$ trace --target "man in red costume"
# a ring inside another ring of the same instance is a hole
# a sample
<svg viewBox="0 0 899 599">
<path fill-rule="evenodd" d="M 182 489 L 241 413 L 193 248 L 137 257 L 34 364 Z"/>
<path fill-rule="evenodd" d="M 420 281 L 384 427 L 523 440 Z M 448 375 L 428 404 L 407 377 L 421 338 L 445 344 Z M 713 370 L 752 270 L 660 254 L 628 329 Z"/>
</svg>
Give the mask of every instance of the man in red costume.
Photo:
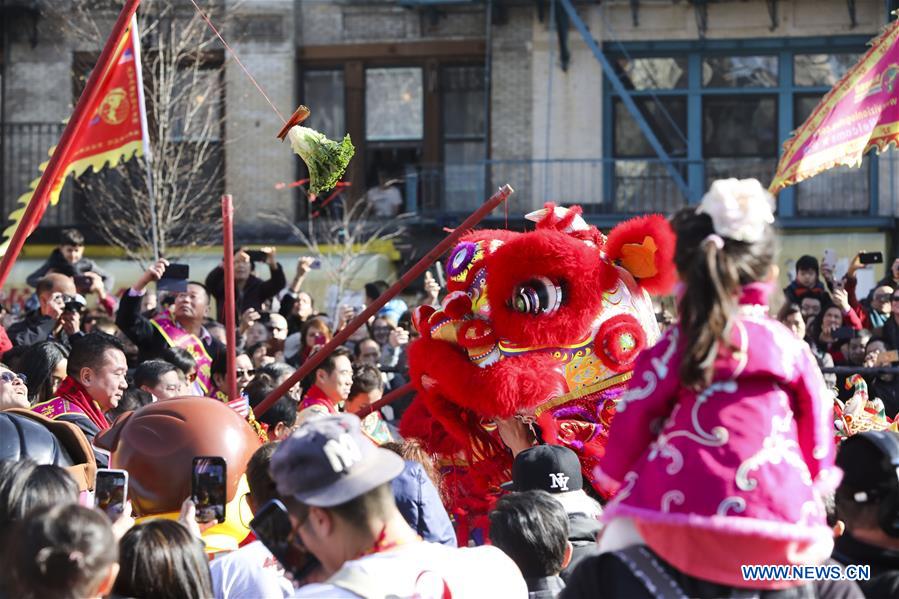
<svg viewBox="0 0 899 599">
<path fill-rule="evenodd" d="M 591 481 L 594 464 L 603 455 L 614 408 L 630 377 L 636 354 L 656 342 L 659 332 L 648 292 L 665 293 L 673 281 L 673 234 L 663 216 L 640 217 L 616 226 L 607 236 L 581 218 L 579 208 L 568 209 L 549 205 L 527 217 L 537 223 L 535 231 L 523 233 L 501 230 L 479 230 L 464 236 L 446 260 L 447 294 L 439 308 L 419 307 L 414 322 L 422 337 L 409 347 L 410 378 L 417 388 L 417 397 L 404 415 L 400 429 L 405 437 L 415 437 L 444 464 L 451 509 L 458 519 L 460 541 L 465 541 L 467 527 L 482 528 L 499 484 L 509 479 L 513 455 L 541 441 L 566 446 L 578 454 L 585 479 Z"/>
<path fill-rule="evenodd" d="M 297 423 L 301 424 L 312 416 L 321 415 L 337 414 L 347 399 L 352 388 L 353 374 L 352 364 L 350 360 L 350 352 L 346 348 L 340 347 L 330 354 L 318 367 L 315 372 L 315 383 L 308 391 L 298 406 L 298 416 Z"/>
<path fill-rule="evenodd" d="M 127 365 L 123 346 L 116 338 L 104 333 L 94 332 L 75 339 L 68 359 L 67 376 L 60 385 L 55 398 L 35 405 L 32 410 L 52 419 L 71 422 L 82 430 L 93 447 L 93 439 L 100 432 L 110 428 L 104 413 L 117 406 L 127 385 L 126 377 Z M 98 467 L 108 467 L 108 456 L 94 448 Z"/>
</svg>

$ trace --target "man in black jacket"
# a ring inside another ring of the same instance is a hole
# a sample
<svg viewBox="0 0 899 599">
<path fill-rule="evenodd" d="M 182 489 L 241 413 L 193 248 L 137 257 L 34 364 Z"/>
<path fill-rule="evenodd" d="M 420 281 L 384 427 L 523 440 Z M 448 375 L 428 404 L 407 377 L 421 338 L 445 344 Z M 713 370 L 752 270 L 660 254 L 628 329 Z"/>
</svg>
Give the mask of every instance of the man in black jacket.
<svg viewBox="0 0 899 599">
<path fill-rule="evenodd" d="M 562 579 L 566 581 L 580 561 L 591 555 L 597 555 L 596 536 L 600 529 L 599 517 L 602 511 L 600 505 L 583 491 L 583 478 L 577 454 L 567 447 L 555 445 L 539 445 L 520 452 L 513 462 L 513 480 L 502 485 L 503 489 L 515 491 L 544 490 L 551 494 L 552 498 L 561 503 L 568 516 L 568 540 L 572 546 L 572 557 L 561 572 Z"/>
<path fill-rule="evenodd" d="M 282 267 L 276 260 L 276 251 L 274 247 L 266 247 L 258 251 L 265 255 L 265 260 L 269 267 L 271 276 L 269 280 L 264 281 L 255 275 L 255 264 L 247 251 L 240 249 L 235 253 L 234 260 L 235 296 L 236 318 L 250 308 L 261 311 L 263 303 L 275 296 L 286 286 L 286 278 Z M 224 271 L 222 266 L 218 266 L 207 275 L 205 285 L 209 292 L 216 300 L 216 317 L 219 322 L 224 322 Z"/>
<path fill-rule="evenodd" d="M 139 361 L 143 361 L 160 357 L 163 351 L 172 346 L 171 337 L 164 335 L 158 327 L 141 313 L 141 302 L 145 288 L 151 281 L 159 281 L 168 265 L 168 260 L 161 259 L 151 265 L 132 288 L 123 294 L 116 317 L 116 325 L 139 349 Z M 199 283 L 189 281 L 186 292 L 178 293 L 172 311 L 172 319 L 182 332 L 196 337 L 202 344 L 212 361 L 225 347 L 211 335 L 203 325 L 209 305 L 209 296 L 205 287 Z"/>
<path fill-rule="evenodd" d="M 10 326 L 7 333 L 14 346 L 29 346 L 44 341 L 55 341 L 69 349 L 71 337 L 80 335 L 80 311 L 66 308 L 67 304 L 77 300 L 75 286 L 72 278 L 61 274 L 54 273 L 48 275 L 36 283 L 39 308 L 29 313 L 25 319 Z"/>
<path fill-rule="evenodd" d="M 899 597 L 899 469 L 899 434 L 889 431 L 872 431 L 857 434 L 844 441 L 837 456 L 837 465 L 843 469 L 844 475 L 835 497 L 837 517 L 845 523 L 846 531 L 835 543 L 833 558 L 844 564 L 870 565 L 870 580 L 858 582 L 866 597 Z"/>
</svg>

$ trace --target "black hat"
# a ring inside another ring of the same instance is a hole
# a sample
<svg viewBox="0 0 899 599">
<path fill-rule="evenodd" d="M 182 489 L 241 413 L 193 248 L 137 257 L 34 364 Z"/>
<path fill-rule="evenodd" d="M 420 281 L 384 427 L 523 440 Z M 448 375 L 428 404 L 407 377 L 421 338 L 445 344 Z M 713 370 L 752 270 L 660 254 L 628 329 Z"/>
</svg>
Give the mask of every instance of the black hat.
<svg viewBox="0 0 899 599">
<path fill-rule="evenodd" d="M 896 466 L 892 464 L 893 458 L 889 453 L 899 456 L 899 434 L 889 431 L 871 431 L 851 436 L 840 445 L 835 464 L 843 470 L 843 477 L 837 492 L 848 497 L 879 496 L 897 484 Z"/>
<path fill-rule="evenodd" d="M 513 480 L 501 485 L 502 489 L 514 491 L 542 490 L 552 493 L 559 493 L 583 490 L 583 480 L 580 462 L 575 452 L 565 446 L 551 445 L 540 445 L 523 451 L 516 456 L 512 470 Z"/>
</svg>

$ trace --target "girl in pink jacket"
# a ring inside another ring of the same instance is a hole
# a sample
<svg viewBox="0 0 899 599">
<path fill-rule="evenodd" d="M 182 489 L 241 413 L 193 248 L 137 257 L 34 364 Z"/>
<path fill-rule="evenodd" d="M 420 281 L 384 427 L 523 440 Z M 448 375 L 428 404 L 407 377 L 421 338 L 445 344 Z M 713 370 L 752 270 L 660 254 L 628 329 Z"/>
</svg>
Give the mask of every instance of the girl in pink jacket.
<svg viewBox="0 0 899 599">
<path fill-rule="evenodd" d="M 607 526 L 601 541 L 602 550 L 615 550 L 642 543 L 680 571 L 694 577 L 731 586 L 775 589 L 802 583 L 743 580 L 741 564 L 815 565 L 830 556 L 833 531 L 827 526 L 821 494 L 832 490 L 840 478 L 834 464 L 832 400 L 807 345 L 768 315 L 767 299 L 776 278 L 773 199 L 755 179 L 716 181 L 698 209 L 685 209 L 671 220 L 678 238 L 675 261 L 682 283 L 678 324 L 638 357 L 628 393 L 621 398 L 610 432 L 608 451 L 596 471 L 607 490 L 618 490 L 603 514 Z"/>
</svg>

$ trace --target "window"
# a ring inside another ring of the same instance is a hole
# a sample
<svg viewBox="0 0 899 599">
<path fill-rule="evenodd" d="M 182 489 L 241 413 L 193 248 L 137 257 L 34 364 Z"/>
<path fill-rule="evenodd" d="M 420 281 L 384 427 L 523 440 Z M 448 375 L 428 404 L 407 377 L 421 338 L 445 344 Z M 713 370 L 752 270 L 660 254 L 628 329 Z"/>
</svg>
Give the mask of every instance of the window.
<svg viewBox="0 0 899 599">
<path fill-rule="evenodd" d="M 344 73 L 342 69 L 314 70 L 305 71 L 303 77 L 303 100 L 305 104 L 314 108 L 304 125 L 317 130 L 332 139 L 341 139 L 346 134 L 345 119 L 345 99 Z"/>
<path fill-rule="evenodd" d="M 654 132 L 665 150 L 672 156 L 686 156 L 687 140 L 686 136 L 687 124 L 686 96 L 665 96 L 654 98 L 635 98 L 639 110 Z M 655 157 L 655 152 L 634 119 L 621 100 L 616 99 L 613 106 L 614 135 L 615 157 Z"/>
<path fill-rule="evenodd" d="M 170 112 L 170 119 L 172 131 L 172 141 L 177 142 L 189 142 L 208 141 L 221 142 L 223 99 L 221 72 L 219 66 L 205 68 L 199 67 L 193 68 L 184 68 L 177 74 L 172 97 L 167 108 Z"/>
<path fill-rule="evenodd" d="M 615 64 L 626 88 L 637 90 L 660 89 L 682 89 L 687 87 L 687 61 L 685 57 L 660 57 L 652 58 L 619 59 Z"/>
<path fill-rule="evenodd" d="M 484 69 L 481 65 L 445 66 L 440 71 L 444 176 L 444 199 L 449 201 L 453 210 L 467 210 L 475 207 L 483 201 L 485 177 L 484 166 L 486 129 L 484 109 L 485 92 Z"/>
<path fill-rule="evenodd" d="M 794 57 L 794 85 L 807 87 L 820 86 L 833 86 L 859 59 L 860 55 L 856 53 L 847 53 L 843 54 L 799 54 Z"/>
<path fill-rule="evenodd" d="M 858 169 L 842 166 L 831 169 L 796 185 L 796 203 L 797 213 L 801 215 L 820 215 L 853 213 L 862 214 L 867 212 L 869 205 L 869 192 L 871 160 L 867 155 Z M 819 93 L 797 94 L 794 98 L 794 122 L 797 129 L 809 117 L 824 95 Z"/>
<path fill-rule="evenodd" d="M 423 100 L 422 69 L 415 67 L 408 68 L 368 68 L 365 73 L 365 96 L 366 140 L 373 141 L 418 140 L 423 139 Z"/>
<path fill-rule="evenodd" d="M 778 77 L 777 56 L 722 56 L 705 58 L 702 63 L 702 87 L 713 88 L 777 87 Z"/>
<path fill-rule="evenodd" d="M 756 178 L 763 182 L 771 181 L 775 170 L 778 144 L 777 136 L 776 97 L 769 95 L 741 95 L 737 96 L 708 96 L 703 98 L 703 156 L 706 160 L 706 187 L 718 178 Z"/>
<path fill-rule="evenodd" d="M 671 210 L 686 202 L 686 195 L 673 179 L 672 168 L 683 176 L 692 199 L 697 200 L 715 178 L 757 178 L 766 186 L 772 179 L 783 141 L 808 118 L 822 97 L 856 63 L 867 42 L 863 37 L 832 37 L 813 45 L 808 39 L 788 39 L 773 44 L 770 40 L 707 40 L 703 42 L 628 42 L 623 52 L 620 44 L 608 45 L 610 58 L 642 117 L 672 161 L 664 165 L 611 85 L 605 85 L 605 155 L 614 159 L 604 164 L 604 202 L 614 211 Z M 788 190 L 792 211 L 786 215 L 868 213 L 871 204 L 874 158 L 865 158 L 861 169 L 836 168 Z M 667 52 L 658 54 L 663 45 Z"/>
</svg>

